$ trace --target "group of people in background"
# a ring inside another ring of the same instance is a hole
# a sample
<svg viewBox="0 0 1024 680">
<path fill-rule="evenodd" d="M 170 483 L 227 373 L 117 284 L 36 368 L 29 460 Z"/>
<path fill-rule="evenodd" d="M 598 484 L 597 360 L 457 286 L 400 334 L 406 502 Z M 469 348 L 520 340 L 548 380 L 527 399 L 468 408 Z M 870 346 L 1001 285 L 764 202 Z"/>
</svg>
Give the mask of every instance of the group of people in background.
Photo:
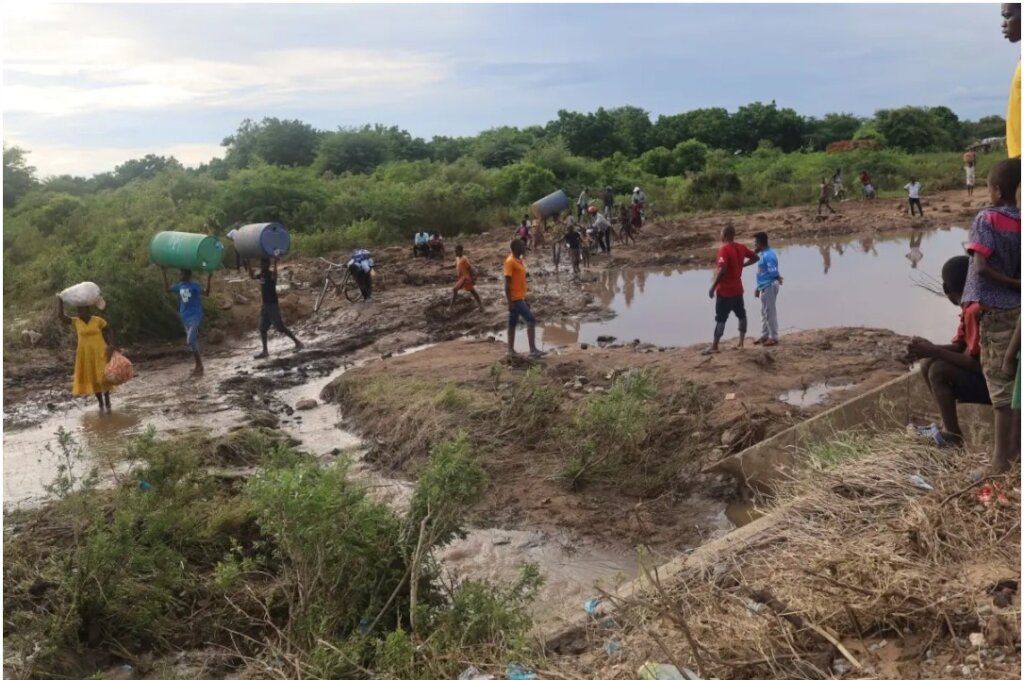
<svg viewBox="0 0 1024 680">
<path fill-rule="evenodd" d="M 425 231 L 419 231 L 414 234 L 413 251 L 413 257 L 421 257 L 443 259 L 445 252 L 445 246 L 443 238 L 439 232 L 429 233 Z"/>
</svg>

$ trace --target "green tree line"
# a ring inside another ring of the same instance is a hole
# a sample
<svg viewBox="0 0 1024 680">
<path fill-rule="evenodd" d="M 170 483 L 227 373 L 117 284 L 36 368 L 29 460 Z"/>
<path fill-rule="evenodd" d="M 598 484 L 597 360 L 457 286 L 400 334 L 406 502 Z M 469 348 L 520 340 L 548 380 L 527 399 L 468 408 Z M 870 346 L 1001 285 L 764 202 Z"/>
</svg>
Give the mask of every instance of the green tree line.
<svg viewBox="0 0 1024 680">
<path fill-rule="evenodd" d="M 293 233 L 296 250 L 306 254 L 336 254 L 351 247 L 400 242 L 421 228 L 451 236 L 517 222 L 531 201 L 560 188 L 574 196 L 584 187 L 612 187 L 619 200 L 626 200 L 634 185 L 642 185 L 656 211 L 663 215 L 699 210 L 786 206 L 813 200 L 817 181 L 841 167 L 849 174 L 865 169 L 884 192 L 902 187 L 911 173 L 922 179 L 928 191 L 960 185 L 959 153 L 966 140 L 1002 135 L 1004 121 L 996 116 L 965 123 L 944 107 L 894 109 L 865 120 L 845 113 L 810 119 L 772 104 L 754 103 L 736 110 L 702 109 L 652 120 L 641 108 L 625 107 L 584 114 L 564 111 L 545 126 L 493 128 L 473 137 L 420 139 L 397 127 L 379 125 L 325 132 L 296 120 L 245 121 L 223 141 L 225 156 L 189 170 L 172 157 L 148 155 L 89 178 L 65 176 L 38 179 L 24 149 L 4 148 L 4 310 L 15 315 L 35 308 L 59 289 L 83 279 L 101 284 L 111 305 L 108 313 L 126 339 L 173 336 L 179 331 L 172 306 L 161 293 L 159 275 L 148 264 L 148 240 L 159 230 L 205 231 L 221 236 L 234 224 L 262 221 L 282 221 Z M 853 137 L 877 139 L 883 148 L 828 155 L 821 150 L 830 142 Z M 982 174 L 991 155 L 982 158 Z"/>
</svg>

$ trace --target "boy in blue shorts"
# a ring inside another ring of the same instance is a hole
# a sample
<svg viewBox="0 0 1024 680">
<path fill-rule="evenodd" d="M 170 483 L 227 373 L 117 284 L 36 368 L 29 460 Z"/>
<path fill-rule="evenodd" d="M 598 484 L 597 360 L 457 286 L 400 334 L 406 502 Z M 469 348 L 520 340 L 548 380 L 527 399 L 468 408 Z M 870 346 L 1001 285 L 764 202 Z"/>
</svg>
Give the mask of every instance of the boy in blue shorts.
<svg viewBox="0 0 1024 680">
<path fill-rule="evenodd" d="M 921 337 L 913 337 L 908 347 L 908 358 L 920 361 L 921 374 L 939 409 L 942 422 L 941 439 L 954 446 L 962 446 L 963 435 L 958 418 L 957 404 L 991 404 L 980 360 L 981 351 L 979 322 L 980 306 L 976 303 L 970 303 L 961 307 L 958 329 L 950 345 L 936 345 Z M 970 260 L 965 254 L 948 259 L 941 273 L 943 291 L 953 305 L 961 306 Z"/>
<path fill-rule="evenodd" d="M 168 284 L 166 270 L 162 270 L 166 289 L 179 300 L 179 314 L 186 333 L 186 342 L 195 357 L 195 367 L 191 374 L 192 378 L 203 376 L 204 370 L 198 341 L 199 329 L 203 313 L 201 298 L 203 294 L 210 295 L 212 280 L 212 273 L 208 275 L 207 285 L 205 292 L 200 284 L 192 280 L 192 271 L 187 269 L 182 269 L 180 281 L 172 285 Z"/>
</svg>

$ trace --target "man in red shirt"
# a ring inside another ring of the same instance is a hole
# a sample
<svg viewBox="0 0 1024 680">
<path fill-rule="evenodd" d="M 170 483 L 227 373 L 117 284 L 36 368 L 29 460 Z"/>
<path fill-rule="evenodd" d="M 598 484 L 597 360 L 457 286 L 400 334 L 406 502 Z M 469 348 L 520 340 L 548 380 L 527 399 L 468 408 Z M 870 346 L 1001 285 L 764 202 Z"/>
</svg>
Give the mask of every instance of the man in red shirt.
<svg viewBox="0 0 1024 680">
<path fill-rule="evenodd" d="M 759 261 L 759 256 L 744 245 L 735 242 L 735 226 L 729 225 L 722 230 L 722 244 L 717 255 L 717 269 L 708 297 L 716 298 L 715 311 L 715 326 L 713 343 L 708 353 L 718 352 L 720 340 L 724 333 L 725 325 L 730 313 L 735 314 L 739 322 L 739 348 L 742 348 L 747 328 L 747 320 L 743 300 L 742 271 L 744 267 L 752 265 Z"/>
<path fill-rule="evenodd" d="M 980 356 L 979 304 L 975 302 L 962 307 L 958 329 L 950 345 L 935 345 L 924 338 L 913 337 L 908 348 L 909 358 L 921 361 L 921 373 L 939 408 L 943 424 L 942 439 L 957 446 L 962 445 L 963 437 L 958 420 L 957 403 L 992 404 L 981 367 Z M 953 304 L 960 306 L 969 266 L 969 258 L 963 254 L 949 259 L 942 268 L 942 289 Z"/>
</svg>

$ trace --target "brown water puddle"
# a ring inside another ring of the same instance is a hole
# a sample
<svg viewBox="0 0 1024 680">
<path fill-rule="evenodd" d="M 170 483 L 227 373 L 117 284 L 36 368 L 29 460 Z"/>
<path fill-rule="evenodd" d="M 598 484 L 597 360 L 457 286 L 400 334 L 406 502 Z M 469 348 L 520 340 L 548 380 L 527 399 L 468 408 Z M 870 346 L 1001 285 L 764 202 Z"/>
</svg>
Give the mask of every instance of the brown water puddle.
<svg viewBox="0 0 1024 680">
<path fill-rule="evenodd" d="M 52 479 L 55 463 L 43 450 L 47 443 L 56 448 L 56 430 L 62 427 L 74 436 L 92 459 L 103 460 L 105 454 L 115 454 L 129 438 L 151 427 L 165 435 L 196 428 L 210 434 L 222 433 L 243 422 L 244 414 L 216 390 L 202 390 L 186 378 L 190 366 L 182 363 L 143 373 L 114 397 L 115 412 L 105 415 L 84 406 L 86 400 L 67 411 L 46 416 L 38 425 L 4 433 L 4 502 L 8 505 L 30 505 L 43 500 L 43 485 Z M 539 622 L 549 622 L 596 594 L 594 584 L 612 587 L 636 574 L 636 556 L 628 549 L 603 546 L 554 530 L 508 530 L 487 528 L 474 530 L 436 553 L 448 577 L 482 579 L 498 583 L 515 581 L 524 562 L 537 562 L 544 580 L 534 611 Z M 351 475 L 366 485 L 370 496 L 401 511 L 407 510 L 414 486 L 409 481 L 386 477 L 363 461 L 364 445 L 359 437 L 341 428 L 339 410 L 331 404 L 282 416 L 279 429 L 301 442 L 301 448 L 329 464 L 341 455 L 349 455 Z M 347 369 L 340 367 L 329 374 L 297 386 L 275 392 L 274 397 L 291 406 L 305 399 L 318 399 L 322 389 Z M 254 370 L 246 352 L 240 352 L 232 357 L 208 360 L 205 381 L 215 382 L 241 370 Z M 274 344 L 271 348 L 284 351 L 288 344 Z M 430 345 L 411 348 L 404 353 L 422 350 Z"/>
<path fill-rule="evenodd" d="M 784 281 L 778 297 L 780 332 L 850 326 L 886 328 L 905 335 L 917 335 L 940 340 L 952 335 L 958 310 L 945 299 L 914 284 L 926 277 L 939 280 L 943 263 L 951 256 L 962 253 L 967 230 L 959 227 L 875 238 L 843 239 L 832 242 L 774 243 Z M 533 310 L 539 320 L 538 341 L 547 348 L 584 342 L 595 344 L 599 336 L 613 336 L 620 344 L 638 340 L 660 346 L 686 346 L 710 341 L 714 325 L 714 302 L 707 297 L 713 270 L 671 267 L 651 270 L 595 270 L 582 274 L 583 285 L 615 316 L 595 322 L 575 319 L 545 320 L 545 310 L 536 304 Z M 756 338 L 761 331 L 760 304 L 753 296 L 756 266 L 744 270 L 745 301 L 749 322 L 748 336 Z M 739 334 L 735 319 L 728 320 L 726 339 Z M 517 347 L 526 348 L 525 329 L 518 330 Z"/>
</svg>

